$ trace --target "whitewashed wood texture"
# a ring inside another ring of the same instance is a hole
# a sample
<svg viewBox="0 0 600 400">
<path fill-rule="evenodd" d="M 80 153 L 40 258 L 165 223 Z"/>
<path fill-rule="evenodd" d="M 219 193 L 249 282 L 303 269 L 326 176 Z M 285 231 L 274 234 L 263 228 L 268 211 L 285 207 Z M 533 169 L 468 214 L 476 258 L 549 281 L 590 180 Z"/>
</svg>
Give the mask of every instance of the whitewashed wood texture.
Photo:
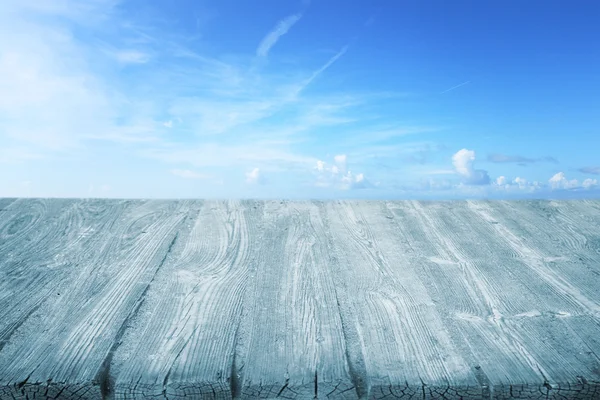
<svg viewBox="0 0 600 400">
<path fill-rule="evenodd" d="M 211 201 L 0 199 L 0 399 L 224 399 L 228 398 L 349 399 L 494 399 L 600 398 L 600 201 L 463 201 L 441 202 L 395 201 Z"/>
</svg>

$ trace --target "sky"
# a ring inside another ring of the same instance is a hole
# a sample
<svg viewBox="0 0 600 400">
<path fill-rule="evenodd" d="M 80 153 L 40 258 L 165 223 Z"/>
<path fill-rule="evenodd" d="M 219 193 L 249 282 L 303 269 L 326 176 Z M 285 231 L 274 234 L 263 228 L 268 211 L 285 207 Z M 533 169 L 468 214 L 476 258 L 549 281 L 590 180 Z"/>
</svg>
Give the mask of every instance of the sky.
<svg viewBox="0 0 600 400">
<path fill-rule="evenodd" d="M 563 1 L 320 0 L 3 0 L 0 4 L 0 197 L 185 198 L 353 198 L 386 199 L 524 198 L 599 198 L 600 192 L 600 5 L 596 0 Z"/>
</svg>

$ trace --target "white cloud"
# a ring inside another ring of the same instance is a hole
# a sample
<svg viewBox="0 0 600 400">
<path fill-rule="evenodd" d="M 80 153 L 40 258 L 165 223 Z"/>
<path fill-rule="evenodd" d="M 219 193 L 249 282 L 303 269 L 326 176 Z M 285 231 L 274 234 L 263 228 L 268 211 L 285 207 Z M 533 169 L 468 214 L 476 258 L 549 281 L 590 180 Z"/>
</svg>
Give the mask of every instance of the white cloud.
<svg viewBox="0 0 600 400">
<path fill-rule="evenodd" d="M 212 177 L 209 175 L 203 174 L 187 169 L 173 169 L 169 172 L 174 175 L 182 178 L 189 179 L 207 179 Z"/>
<path fill-rule="evenodd" d="M 347 169 L 347 156 L 344 154 L 340 155 L 338 155 L 334 156 L 334 161 L 337 168 L 338 172 L 343 173 L 345 173 Z"/>
<path fill-rule="evenodd" d="M 454 154 L 453 159 L 453 163 L 458 174 L 465 176 L 470 176 L 472 169 L 472 164 L 475 159 L 475 155 L 474 151 L 470 151 L 466 149 L 463 149 Z"/>
<path fill-rule="evenodd" d="M 563 172 L 559 172 L 553 176 L 549 179 L 549 183 L 552 189 L 573 189 L 579 186 L 577 179 L 568 180 Z"/>
<path fill-rule="evenodd" d="M 144 28 L 143 21 L 126 21 L 118 19 L 128 14 L 111 11 L 118 2 L 114 0 L 60 0 L 56 2 L 7 0 L 0 17 L 0 24 L 12 35 L 0 35 L 0 92 L 12 94 L 0 98 L 0 116 L 3 120 L 2 144 L 23 148 L 20 159 L 41 158 L 53 152 L 84 148 L 93 140 L 108 140 L 134 150 L 136 154 L 145 155 L 175 163 L 184 163 L 193 158 L 192 165 L 212 164 L 218 166 L 248 165 L 244 161 L 257 160 L 266 164 L 315 162 L 313 157 L 295 153 L 286 145 L 254 145 L 268 138 L 287 138 L 319 127 L 340 125 L 348 122 L 347 102 L 355 104 L 360 97 L 346 95 L 336 100 L 298 97 L 299 92 L 344 54 L 346 46 L 313 73 L 300 68 L 282 73 L 255 71 L 235 58 L 226 62 L 197 53 L 186 47 L 184 40 L 156 28 Z M 122 77 L 119 62 L 143 64 L 152 56 L 164 60 L 160 70 L 150 69 L 153 65 L 142 66 L 145 75 Z M 295 15 L 282 20 L 263 42 L 262 49 L 265 55 L 276 42 L 301 16 Z M 293 111 L 295 121 L 285 120 L 284 127 L 265 120 L 284 109 Z M 234 145 L 228 138 L 207 143 L 205 134 L 237 135 Z M 127 32 L 115 42 L 113 35 L 121 28 Z M 199 153 L 210 153 L 201 161 L 191 148 L 198 148 Z M 0 161 L 15 160 L 14 156 L 0 157 Z M 80 40 L 85 37 L 95 37 L 95 42 Z M 174 131 L 167 138 L 164 127 Z"/>
<path fill-rule="evenodd" d="M 375 127 L 370 129 L 366 132 L 360 132 L 360 135 L 354 140 L 358 142 L 365 142 L 369 143 L 389 141 L 400 137 L 417 134 L 437 132 L 443 129 L 439 127 L 417 126 L 399 126 L 397 127 Z M 348 139 L 353 140 L 353 137 Z"/>
<path fill-rule="evenodd" d="M 263 182 L 261 173 L 259 168 L 254 168 L 253 170 L 246 173 L 246 183 L 251 184 L 258 184 Z"/>
<path fill-rule="evenodd" d="M 114 53 L 113 55 L 118 62 L 125 64 L 144 64 L 150 61 L 151 57 L 150 54 L 141 51 L 135 50 L 124 50 Z"/>
<path fill-rule="evenodd" d="M 28 0 L 5 0 L 3 3 L 3 12 L 8 17 L 22 16 L 24 14 L 32 15 L 30 14 L 44 15 L 63 18 L 83 24 L 87 22 L 90 24 L 95 24 L 106 17 L 119 2 L 119 0 L 94 0 L 80 1 L 64 0 L 50 1 Z"/>
<path fill-rule="evenodd" d="M 592 189 L 598 185 L 598 180 L 596 179 L 586 178 L 580 185 L 578 179 L 567 179 L 566 175 L 562 171 L 553 176 L 549 179 L 549 183 L 552 189 L 555 190 L 564 189 L 562 190 L 577 189 Z"/>
<path fill-rule="evenodd" d="M 224 58 L 196 52 L 186 45 L 186 39 L 165 28 L 169 21 L 140 20 L 125 6 L 109 13 L 116 0 L 60 0 L 53 2 L 30 0 L 8 0 L 10 17 L 0 15 L 0 26 L 11 32 L 10 37 L 0 35 L 0 92 L 12 94 L 0 98 L 0 117 L 2 121 L 0 161 L 28 160 L 66 151 L 74 155 L 89 154 L 91 159 L 103 151 L 123 155 L 137 169 L 135 155 L 147 159 L 139 162 L 158 164 L 159 170 L 186 179 L 210 178 L 196 170 L 230 174 L 225 181 L 240 181 L 246 167 L 256 167 L 245 175 L 248 183 L 261 183 L 266 173 L 270 184 L 272 171 L 284 172 L 292 179 L 302 180 L 316 164 L 317 185 L 341 189 L 354 189 L 376 186 L 368 181 L 374 177 L 357 164 L 373 167 L 384 158 L 388 174 L 410 180 L 415 174 L 409 169 L 398 174 L 398 160 L 429 149 L 421 143 L 415 150 L 412 143 L 382 143 L 405 135 L 438 130 L 434 128 L 406 125 L 393 115 L 373 115 L 373 105 L 389 104 L 388 93 L 350 93 L 342 86 L 338 94 L 327 90 L 303 91 L 347 52 L 348 46 L 343 47 L 316 70 L 308 70 L 296 63 L 288 63 L 285 70 L 253 68 L 257 61 L 252 54 L 232 54 Z M 349 134 L 338 149 L 341 153 L 326 162 L 311 156 L 312 144 L 320 141 L 327 133 L 343 130 Z M 301 17 L 297 15 L 282 20 L 260 45 L 257 54 L 267 56 L 274 45 Z M 473 184 L 488 176 L 473 168 L 472 161 L 459 165 L 465 182 Z M 110 141 L 99 146 L 90 140 Z M 182 187 L 181 180 L 165 178 Z M 447 170 L 438 169 L 434 174 L 448 174 Z M 134 37 L 120 35 L 122 28 Z M 161 191 L 147 191 L 160 197 Z M 125 19 L 132 23 L 124 29 Z M 123 184 L 111 182 L 116 189 Z M 6 148 L 24 150 L 16 152 Z M 192 169 L 175 169 L 181 166 Z"/>
<path fill-rule="evenodd" d="M 317 164 L 316 169 L 321 172 L 322 171 L 324 170 L 325 166 L 325 162 L 320 160 L 317 160 Z"/>
<path fill-rule="evenodd" d="M 258 47 L 256 52 L 257 56 L 263 57 L 267 56 L 271 48 L 276 44 L 280 37 L 287 33 L 292 26 L 299 21 L 302 16 L 301 14 L 296 14 L 287 17 L 279 21 L 274 29 L 265 36 Z"/>
<path fill-rule="evenodd" d="M 492 186 L 492 190 L 501 191 L 509 193 L 532 193 L 540 190 L 543 188 L 539 182 L 535 181 L 531 182 L 526 179 L 521 177 L 517 177 L 511 181 L 504 176 L 500 176 L 494 181 L 494 185 Z"/>
<path fill-rule="evenodd" d="M 472 185 L 486 185 L 490 183 L 490 179 L 487 171 L 474 169 L 473 165 L 475 160 L 475 152 L 471 150 L 462 149 L 453 155 L 452 160 L 456 171 L 463 179 L 464 183 Z"/>
<path fill-rule="evenodd" d="M 147 117 L 140 118 L 136 105 L 118 88 L 113 75 L 117 67 L 115 60 L 111 58 L 96 45 L 112 34 L 120 25 L 112 13 L 117 1 L 111 0 L 80 1 L 76 0 L 42 1 L 29 0 L 17 1 L 8 0 L 2 3 L 3 10 L 0 14 L 0 25 L 8 34 L 0 35 L 0 93 L 10 93 L 10 96 L 0 96 L 0 117 L 4 121 L 0 139 L 9 140 L 42 156 L 58 151 L 70 150 L 82 147 L 82 142 L 91 138 L 114 139 L 123 139 L 131 133 L 138 135 L 130 129 L 138 125 L 139 121 L 152 119 Z M 122 59 L 141 61 L 140 53 L 130 49 L 120 55 Z M 96 37 L 98 42 L 83 41 L 82 37 Z M 143 136 L 151 136 L 152 132 L 145 131 Z M 108 22 L 113 32 L 107 33 Z"/>
<path fill-rule="evenodd" d="M 442 94 L 443 94 L 454 90 L 465 85 L 469 84 L 470 82 L 471 81 L 466 81 L 459 84 L 449 88 L 439 93 Z"/>
<path fill-rule="evenodd" d="M 527 186 L 528 184 L 527 180 L 523 178 L 519 177 L 518 177 L 514 179 L 513 183 L 521 188 L 523 188 Z"/>
<path fill-rule="evenodd" d="M 341 176 L 339 183 L 338 188 L 343 190 L 356 189 L 362 189 L 374 186 L 365 178 L 364 173 L 354 174 L 349 170 L 346 174 Z"/>
<path fill-rule="evenodd" d="M 212 142 L 191 146 L 189 144 L 183 145 L 169 144 L 144 150 L 139 154 L 155 159 L 174 164 L 188 164 L 197 168 L 216 167 L 242 167 L 252 164 L 265 169 L 279 168 L 291 170 L 305 170 L 315 165 L 316 158 L 296 154 L 290 151 L 286 143 L 276 143 L 257 140 L 251 143 L 245 141 L 233 144 Z"/>
<path fill-rule="evenodd" d="M 582 187 L 586 189 L 590 189 L 598 185 L 598 181 L 599 180 L 595 179 L 587 178 L 589 179 L 585 179 L 582 183 Z"/>
<path fill-rule="evenodd" d="M 585 167 L 579 168 L 579 171 L 586 174 L 600 175 L 600 167 L 598 166 L 589 166 Z"/>
<path fill-rule="evenodd" d="M 363 173 L 361 173 L 354 175 L 349 171 L 346 175 L 343 180 L 346 185 L 348 189 L 362 189 L 376 186 L 369 181 L 365 177 Z"/>
<path fill-rule="evenodd" d="M 185 119 L 187 127 L 196 135 L 201 136 L 224 134 L 236 128 L 258 122 L 272 115 L 285 104 L 283 99 L 267 96 L 259 100 L 251 100 L 234 96 L 215 96 L 211 98 L 199 97 L 182 97 L 172 100 L 169 110 L 170 114 Z"/>
<path fill-rule="evenodd" d="M 317 70 L 305 81 L 297 88 L 295 94 L 299 94 L 302 91 L 316 79 L 320 75 L 332 65 L 341 57 L 347 52 L 349 46 L 344 46 L 343 48 L 329 59 L 327 63 Z"/>
<path fill-rule="evenodd" d="M 0 150 L 0 164 L 5 163 L 13 163 L 27 161 L 31 161 L 43 158 L 43 157 L 40 153 L 30 149 L 25 146 L 11 147 L 7 146 L 3 146 Z M 0 134 L 0 138 L 2 137 Z"/>
<path fill-rule="evenodd" d="M 0 97 L 0 115 L 8 121 L 3 127 L 8 137 L 22 143 L 26 142 L 30 146 L 55 149 L 59 149 L 76 144 L 82 133 L 98 132 L 107 126 L 105 120 L 111 120 L 110 111 L 103 89 L 97 79 L 90 74 L 78 48 L 64 33 L 52 31 L 36 25 L 15 22 L 9 26 L 16 30 L 14 42 L 0 39 L 0 92 L 12 94 Z M 62 59 L 69 59 L 71 64 L 67 67 Z"/>
<path fill-rule="evenodd" d="M 259 131 L 258 125 L 268 125 L 271 117 L 278 113 L 287 113 L 291 111 L 291 117 L 285 119 L 285 123 L 275 129 L 262 133 L 263 137 L 299 135 L 301 133 L 310 133 L 313 128 L 342 125 L 351 121 L 350 108 L 365 105 L 365 100 L 355 95 L 317 97 L 306 98 L 300 93 L 318 74 L 323 72 L 333 62 L 330 60 L 307 79 L 297 78 L 307 74 L 297 70 L 292 74 L 286 74 L 255 72 L 243 65 L 226 64 L 215 60 L 203 60 L 202 68 L 186 68 L 185 74 L 196 78 L 188 80 L 174 75 L 171 80 L 187 82 L 185 86 L 175 89 L 187 92 L 193 90 L 206 94 L 191 96 L 177 96 L 169 102 L 168 112 L 173 119 L 186 121 L 176 127 L 196 136 L 220 135 L 237 132 Z"/>
<path fill-rule="evenodd" d="M 347 169 L 347 157 L 345 154 L 342 154 L 334 156 L 334 163 L 330 165 L 321 160 L 317 160 L 315 168 L 314 168 L 317 172 L 315 185 L 319 187 L 328 187 L 343 190 L 367 188 L 377 186 L 374 185 L 365 177 L 364 173 L 355 174 L 351 171 Z"/>
</svg>

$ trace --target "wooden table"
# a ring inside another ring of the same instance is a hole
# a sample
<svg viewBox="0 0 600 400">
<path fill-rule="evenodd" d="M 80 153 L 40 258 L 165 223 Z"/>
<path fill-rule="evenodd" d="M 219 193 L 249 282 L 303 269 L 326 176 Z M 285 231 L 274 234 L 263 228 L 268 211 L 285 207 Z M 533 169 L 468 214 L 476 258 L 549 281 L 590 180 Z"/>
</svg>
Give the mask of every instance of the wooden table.
<svg viewBox="0 0 600 400">
<path fill-rule="evenodd" d="M 600 398 L 600 201 L 464 201 L 442 202 L 394 201 L 179 201 L 40 199 L 0 199 L 0 398 L 116 399 L 273 398 L 303 399 L 488 398 Z"/>
</svg>

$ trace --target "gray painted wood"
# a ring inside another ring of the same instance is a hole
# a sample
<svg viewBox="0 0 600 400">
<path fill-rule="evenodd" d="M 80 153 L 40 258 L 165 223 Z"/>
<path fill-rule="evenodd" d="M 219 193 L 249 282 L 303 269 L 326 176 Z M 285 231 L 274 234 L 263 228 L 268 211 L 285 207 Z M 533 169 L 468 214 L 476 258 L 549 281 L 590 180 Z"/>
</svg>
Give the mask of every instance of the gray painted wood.
<svg viewBox="0 0 600 400">
<path fill-rule="evenodd" d="M 390 399 L 397 398 L 600 398 L 600 201 L 457 201 L 453 202 L 383 201 L 179 201 L 0 199 L 0 399 L 272 398 Z"/>
</svg>

